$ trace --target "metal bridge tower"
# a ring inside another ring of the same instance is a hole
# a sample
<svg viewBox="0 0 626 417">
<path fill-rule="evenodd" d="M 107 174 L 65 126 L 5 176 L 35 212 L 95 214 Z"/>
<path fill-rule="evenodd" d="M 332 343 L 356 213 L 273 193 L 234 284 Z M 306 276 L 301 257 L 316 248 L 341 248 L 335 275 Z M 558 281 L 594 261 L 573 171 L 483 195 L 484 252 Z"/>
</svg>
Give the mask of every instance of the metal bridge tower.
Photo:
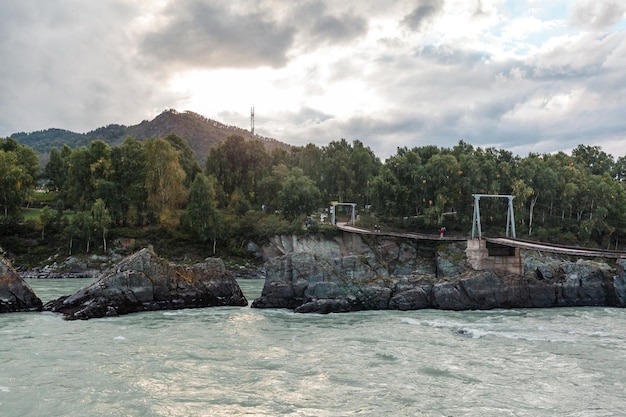
<svg viewBox="0 0 626 417">
<path fill-rule="evenodd" d="M 482 235 L 480 217 L 480 211 L 479 202 L 481 197 L 498 198 L 508 198 L 507 224 L 506 225 L 506 237 L 510 237 L 514 238 L 516 237 L 514 217 L 513 204 L 512 202 L 515 197 L 512 195 L 500 195 L 478 194 L 473 194 L 474 200 L 474 211 L 472 229 L 472 239 L 475 239 L 476 228 L 478 232 L 478 239 L 482 239 Z"/>
</svg>

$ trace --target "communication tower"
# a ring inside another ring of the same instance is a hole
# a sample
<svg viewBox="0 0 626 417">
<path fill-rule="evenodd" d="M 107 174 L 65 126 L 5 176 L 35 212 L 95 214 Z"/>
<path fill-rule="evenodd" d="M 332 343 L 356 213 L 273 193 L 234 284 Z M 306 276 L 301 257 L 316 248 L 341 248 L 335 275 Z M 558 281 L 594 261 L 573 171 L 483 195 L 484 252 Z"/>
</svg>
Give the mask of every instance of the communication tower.
<svg viewBox="0 0 626 417">
<path fill-rule="evenodd" d="M 254 106 L 252 106 L 251 109 L 251 135 L 254 136 Z"/>
</svg>

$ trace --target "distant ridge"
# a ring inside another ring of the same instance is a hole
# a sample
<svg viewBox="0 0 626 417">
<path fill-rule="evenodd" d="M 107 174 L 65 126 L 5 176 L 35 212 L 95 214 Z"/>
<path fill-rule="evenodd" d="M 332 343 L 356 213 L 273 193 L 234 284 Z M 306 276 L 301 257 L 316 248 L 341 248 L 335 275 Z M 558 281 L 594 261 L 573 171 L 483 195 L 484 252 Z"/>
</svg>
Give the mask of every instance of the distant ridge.
<svg viewBox="0 0 626 417">
<path fill-rule="evenodd" d="M 179 112 L 174 109 L 167 109 L 150 121 L 145 120 L 136 125 L 128 126 L 113 124 L 98 128 L 87 133 L 77 133 L 62 129 L 49 129 L 28 133 L 20 132 L 10 136 L 22 144 L 32 147 L 44 161 L 52 148 L 61 148 L 65 143 L 72 148 L 87 146 L 94 140 L 100 139 L 112 146 L 119 146 L 129 136 L 139 140 L 158 137 L 164 137 L 170 134 L 174 134 L 188 141 L 189 145 L 194 151 L 196 160 L 203 165 L 210 149 L 225 140 L 228 136 L 238 135 L 249 141 L 253 138 L 250 131 L 234 126 L 230 126 L 190 111 Z M 267 149 L 271 151 L 278 147 L 288 149 L 292 146 L 274 139 L 261 136 L 255 134 L 254 138 L 262 141 Z"/>
</svg>

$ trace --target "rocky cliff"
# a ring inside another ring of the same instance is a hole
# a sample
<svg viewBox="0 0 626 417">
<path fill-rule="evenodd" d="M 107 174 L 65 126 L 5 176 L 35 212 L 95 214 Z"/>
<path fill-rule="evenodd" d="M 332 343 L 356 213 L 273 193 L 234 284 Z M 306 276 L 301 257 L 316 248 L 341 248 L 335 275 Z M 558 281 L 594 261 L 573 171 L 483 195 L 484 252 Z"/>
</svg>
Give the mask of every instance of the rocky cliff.
<svg viewBox="0 0 626 417">
<path fill-rule="evenodd" d="M 0 255 L 0 313 L 27 311 L 40 311 L 42 308 L 42 302 L 34 293 L 30 287 L 17 273 L 8 260 Z"/>
<path fill-rule="evenodd" d="M 265 285 L 261 297 L 253 301 L 254 308 L 288 308 L 298 312 L 315 312 L 320 313 L 386 309 L 408 310 L 430 308 L 454 310 L 570 306 L 626 306 L 626 283 L 623 270 L 624 262 L 619 260 L 617 270 L 604 263 L 580 260 L 575 261 L 535 257 L 525 254 L 525 275 L 505 275 L 490 271 L 474 271 L 464 256 L 465 242 L 413 241 L 402 239 L 362 237 L 354 234 L 344 234 L 332 240 L 324 242 L 317 239 L 275 238 L 259 252 L 267 256 Z M 280 256 L 270 257 L 283 252 Z"/>
<path fill-rule="evenodd" d="M 71 296 L 62 297 L 45 304 L 44 310 L 62 313 L 67 320 L 95 318 L 143 311 L 220 306 L 247 306 L 247 301 L 232 274 L 227 271 L 220 259 L 208 259 L 203 263 L 199 263 L 189 267 L 172 264 L 160 258 L 151 249 L 142 249 L 102 273 L 99 279 Z"/>
</svg>

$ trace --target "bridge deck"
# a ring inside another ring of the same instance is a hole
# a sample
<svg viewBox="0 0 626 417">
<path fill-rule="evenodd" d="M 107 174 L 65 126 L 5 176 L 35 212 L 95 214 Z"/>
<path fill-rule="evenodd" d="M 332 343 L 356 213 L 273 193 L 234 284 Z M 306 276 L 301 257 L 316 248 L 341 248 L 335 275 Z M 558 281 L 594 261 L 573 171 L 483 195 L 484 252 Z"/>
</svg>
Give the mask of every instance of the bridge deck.
<svg viewBox="0 0 626 417">
<path fill-rule="evenodd" d="M 402 237 L 423 240 L 437 240 L 460 241 L 466 241 L 468 238 L 456 236 L 445 236 L 442 238 L 437 234 L 408 233 L 403 233 L 387 231 L 380 231 L 378 232 L 371 229 L 353 226 L 351 226 L 345 223 L 337 223 L 337 228 L 344 231 L 355 233 L 372 235 Z"/>
<path fill-rule="evenodd" d="M 495 238 L 482 238 L 489 242 L 505 246 L 515 247 L 523 249 L 531 250 L 575 256 L 610 258 L 621 259 L 626 257 L 626 252 L 579 247 L 551 244 L 510 238 L 499 237 Z M 340 230 L 353 233 L 400 237 L 422 240 L 464 241 L 466 241 L 470 238 L 455 236 L 446 236 L 442 238 L 437 234 L 407 233 L 384 231 L 377 232 L 366 228 L 351 226 L 345 223 L 338 223 L 337 226 Z"/>
<path fill-rule="evenodd" d="M 551 244 L 524 240 L 499 237 L 501 238 L 483 238 L 489 242 L 495 243 L 500 245 L 516 247 L 523 249 L 534 250 L 553 253 L 575 256 L 610 258 L 615 258 L 617 259 L 626 258 L 626 252 L 579 247 Z"/>
</svg>

